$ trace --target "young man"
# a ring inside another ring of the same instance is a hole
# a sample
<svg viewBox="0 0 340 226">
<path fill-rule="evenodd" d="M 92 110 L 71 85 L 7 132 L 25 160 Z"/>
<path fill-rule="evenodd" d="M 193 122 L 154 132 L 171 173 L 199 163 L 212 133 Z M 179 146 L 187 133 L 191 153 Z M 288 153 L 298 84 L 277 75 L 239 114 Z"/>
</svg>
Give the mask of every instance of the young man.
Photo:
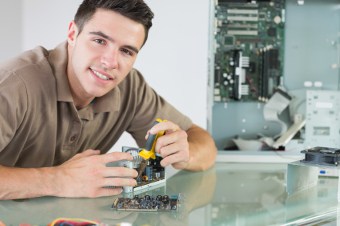
<svg viewBox="0 0 340 226">
<path fill-rule="evenodd" d="M 176 168 L 193 171 L 204 170 L 213 165 L 216 154 L 216 148 L 212 139 L 206 131 L 197 126 L 163 99 L 145 82 L 143 77 L 133 66 L 137 56 L 148 36 L 148 31 L 152 24 L 153 13 L 142 0 L 84 0 L 69 27 L 67 41 L 49 51 L 39 46 L 0 66 L 0 120 L 3 124 L 0 128 L 0 199 L 13 199 L 43 196 L 76 197 L 97 197 L 120 194 L 122 186 L 135 186 L 137 173 L 135 170 L 121 167 L 106 167 L 107 163 L 123 160 L 132 160 L 132 156 L 126 153 L 117 152 L 105 154 L 114 144 L 125 130 L 134 137 L 139 146 L 144 146 L 146 133 L 154 134 L 160 131 L 166 131 L 165 135 L 157 139 L 156 150 L 163 158 L 161 165 L 166 166 L 171 165 Z M 162 118 L 167 120 L 149 129 L 156 118 Z"/>
</svg>

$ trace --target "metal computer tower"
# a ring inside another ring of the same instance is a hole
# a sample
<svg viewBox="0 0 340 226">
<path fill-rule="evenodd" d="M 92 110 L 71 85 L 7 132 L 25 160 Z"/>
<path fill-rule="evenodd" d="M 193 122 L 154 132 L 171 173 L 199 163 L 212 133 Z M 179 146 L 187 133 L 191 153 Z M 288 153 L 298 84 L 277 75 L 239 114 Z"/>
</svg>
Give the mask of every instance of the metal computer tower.
<svg viewBox="0 0 340 226">
<path fill-rule="evenodd" d="M 340 61 L 340 0 L 210 0 L 210 7 L 208 106 L 208 129 L 211 133 L 219 150 L 235 150 L 235 139 L 252 140 L 257 140 L 262 137 L 270 138 L 275 142 L 288 131 L 297 119 L 307 124 L 306 100 L 307 91 L 321 92 L 326 90 L 335 92 L 339 91 Z M 310 127 L 301 125 L 289 139 L 296 140 L 306 145 L 306 130 Z M 279 98 L 272 102 L 268 108 L 268 102 L 279 91 Z M 278 106 L 282 100 L 287 101 L 287 105 Z M 340 141 L 340 133 L 335 135 Z"/>
</svg>

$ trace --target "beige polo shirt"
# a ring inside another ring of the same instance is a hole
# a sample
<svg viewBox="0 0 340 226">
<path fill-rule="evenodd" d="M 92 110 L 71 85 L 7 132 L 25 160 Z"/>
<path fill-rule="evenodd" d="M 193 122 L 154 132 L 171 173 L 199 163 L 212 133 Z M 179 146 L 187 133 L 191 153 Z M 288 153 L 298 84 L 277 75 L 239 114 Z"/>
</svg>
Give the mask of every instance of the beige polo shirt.
<svg viewBox="0 0 340 226">
<path fill-rule="evenodd" d="M 65 42 L 50 51 L 40 47 L 26 52 L 12 60 L 0 65 L 0 165 L 24 167 L 38 167 L 59 165 L 78 153 L 88 149 L 99 149 L 104 154 L 114 145 L 124 131 L 130 133 L 134 138 L 139 146 L 144 146 L 146 133 L 155 119 L 160 118 L 170 120 L 180 125 L 182 129 L 187 130 L 192 124 L 191 120 L 182 114 L 156 93 L 145 81 L 143 77 L 137 70 L 133 69 L 121 84 L 103 97 L 97 98 L 86 108 L 77 111 L 74 105 L 66 73 L 67 57 L 67 43 Z"/>
</svg>

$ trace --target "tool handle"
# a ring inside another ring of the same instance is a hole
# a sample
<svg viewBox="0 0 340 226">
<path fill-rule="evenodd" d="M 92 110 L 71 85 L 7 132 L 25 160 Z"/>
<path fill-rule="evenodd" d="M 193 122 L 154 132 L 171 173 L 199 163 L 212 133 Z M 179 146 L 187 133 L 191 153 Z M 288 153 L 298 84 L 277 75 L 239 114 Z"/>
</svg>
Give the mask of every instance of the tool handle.
<svg viewBox="0 0 340 226">
<path fill-rule="evenodd" d="M 145 148 L 144 148 L 139 152 L 139 156 L 146 160 L 150 158 L 154 159 L 156 158 L 155 154 L 155 150 L 156 141 L 160 136 L 164 135 L 165 131 L 161 131 L 156 134 L 151 134 L 149 133 Z M 151 128 L 155 125 L 159 123 L 165 121 L 157 118 L 156 121 L 154 121 Z"/>
<path fill-rule="evenodd" d="M 150 151 L 152 148 L 154 144 L 155 140 L 157 136 L 157 134 L 149 134 L 148 136 L 148 140 L 147 138 L 145 149 L 148 151 Z M 155 121 L 154 121 L 151 128 L 160 122 L 157 120 Z"/>
<path fill-rule="evenodd" d="M 152 149 L 153 145 L 154 142 L 157 136 L 157 134 L 149 134 L 148 139 L 147 138 L 145 149 L 149 151 Z"/>
</svg>

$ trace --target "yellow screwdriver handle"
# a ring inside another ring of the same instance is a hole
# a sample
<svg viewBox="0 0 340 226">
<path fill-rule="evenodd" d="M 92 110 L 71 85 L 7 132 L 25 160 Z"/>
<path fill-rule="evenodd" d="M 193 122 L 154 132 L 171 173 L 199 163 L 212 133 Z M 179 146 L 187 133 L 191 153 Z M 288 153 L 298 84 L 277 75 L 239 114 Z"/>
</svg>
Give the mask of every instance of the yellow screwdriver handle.
<svg viewBox="0 0 340 226">
<path fill-rule="evenodd" d="M 156 158 L 155 153 L 155 148 L 156 142 L 159 137 L 164 135 L 165 131 L 161 131 L 156 134 L 149 134 L 148 139 L 147 139 L 145 148 L 140 151 L 139 154 L 142 158 L 146 160 L 150 158 L 154 159 Z M 158 119 L 154 120 L 156 121 L 152 124 L 152 127 L 157 124 L 161 122 L 166 121 L 158 118 Z"/>
</svg>

